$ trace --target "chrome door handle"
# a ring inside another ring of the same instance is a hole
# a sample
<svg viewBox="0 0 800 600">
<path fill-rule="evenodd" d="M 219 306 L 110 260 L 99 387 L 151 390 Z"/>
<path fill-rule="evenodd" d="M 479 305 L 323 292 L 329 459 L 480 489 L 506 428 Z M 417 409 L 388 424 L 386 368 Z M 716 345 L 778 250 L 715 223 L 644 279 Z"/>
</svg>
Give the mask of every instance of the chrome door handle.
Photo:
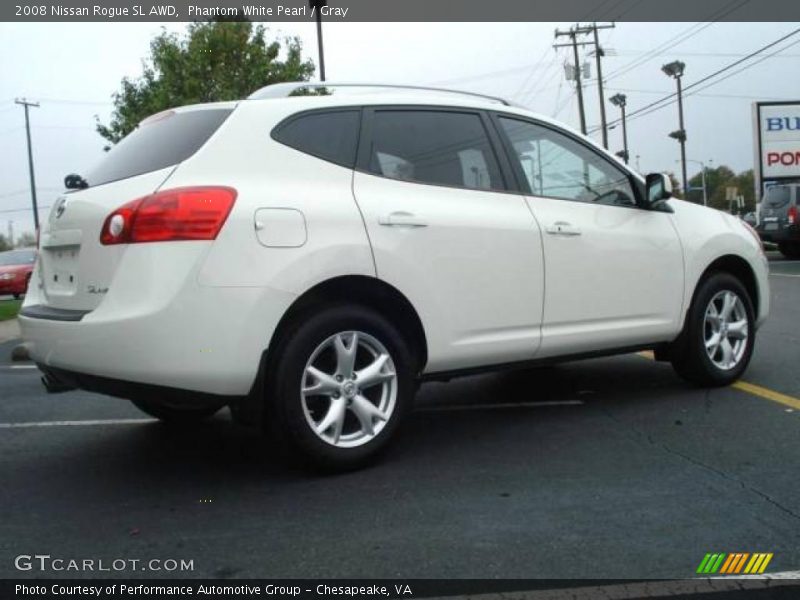
<svg viewBox="0 0 800 600">
<path fill-rule="evenodd" d="M 426 227 L 428 226 L 427 222 L 411 213 L 400 211 L 396 212 L 393 212 L 388 215 L 378 217 L 378 223 L 384 226 L 407 227 Z"/>
<path fill-rule="evenodd" d="M 553 235 L 557 235 L 569 237 L 581 235 L 581 230 L 570 223 L 562 221 L 557 221 L 552 225 L 544 227 L 547 234 Z"/>
</svg>

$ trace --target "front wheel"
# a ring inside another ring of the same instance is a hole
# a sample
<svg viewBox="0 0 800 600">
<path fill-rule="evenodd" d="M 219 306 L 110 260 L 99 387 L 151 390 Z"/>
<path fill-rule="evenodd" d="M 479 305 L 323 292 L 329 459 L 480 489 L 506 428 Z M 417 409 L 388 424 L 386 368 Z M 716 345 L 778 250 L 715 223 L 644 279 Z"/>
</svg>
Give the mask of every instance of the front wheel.
<svg viewBox="0 0 800 600">
<path fill-rule="evenodd" d="M 754 313 L 750 296 L 740 281 L 729 273 L 715 273 L 700 283 L 689 311 L 683 332 L 671 350 L 673 366 L 679 375 L 696 384 L 709 387 L 729 385 L 739 378 L 746 368 L 751 357 L 755 338 Z"/>
<path fill-rule="evenodd" d="M 302 322 L 280 346 L 277 365 L 271 372 L 267 418 L 274 431 L 298 457 L 315 466 L 337 470 L 354 468 L 362 465 L 384 448 L 393 436 L 412 404 L 415 387 L 414 361 L 405 341 L 393 325 L 381 315 L 367 307 L 341 306 L 327 309 Z"/>
</svg>

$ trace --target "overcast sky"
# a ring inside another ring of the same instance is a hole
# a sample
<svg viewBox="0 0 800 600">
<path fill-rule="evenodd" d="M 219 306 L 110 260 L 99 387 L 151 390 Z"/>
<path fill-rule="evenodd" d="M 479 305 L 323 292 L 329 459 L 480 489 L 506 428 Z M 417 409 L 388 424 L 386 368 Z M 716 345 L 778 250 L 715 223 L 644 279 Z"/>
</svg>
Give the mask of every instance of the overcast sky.
<svg viewBox="0 0 800 600">
<path fill-rule="evenodd" d="M 85 173 L 102 155 L 103 140 L 94 130 L 95 113 L 106 123 L 112 108 L 110 98 L 123 76 L 138 76 L 151 39 L 162 26 L 148 23 L 0 24 L 0 31 L 0 170 L 4 184 L 0 190 L 0 232 L 6 234 L 9 220 L 13 220 L 15 232 L 32 231 L 23 110 L 12 101 L 23 96 L 41 103 L 41 107 L 31 109 L 32 134 L 39 202 L 43 214 L 63 187 L 63 176 L 70 172 Z M 574 83 L 565 81 L 563 63 L 571 59 L 571 51 L 552 49 L 554 29 L 570 27 L 564 23 L 423 23 L 401 24 L 365 23 L 325 24 L 324 30 L 328 80 L 433 84 L 501 95 L 576 127 L 579 123 Z M 629 113 L 675 90 L 674 82 L 661 73 L 660 65 L 678 58 L 686 63 L 686 86 L 797 28 L 798 23 L 618 23 L 615 29 L 603 31 L 600 40 L 609 55 L 603 61 L 608 96 L 621 91 L 627 95 Z M 800 34 L 771 50 L 786 49 L 753 67 L 685 99 L 689 159 L 728 165 L 737 171 L 753 168 L 751 105 L 754 100 L 799 99 L 797 74 L 800 63 Z M 673 105 L 629 122 L 629 141 L 633 165 L 644 171 L 678 171 L 679 146 L 666 135 L 677 128 L 677 107 Z M 301 37 L 306 55 L 317 61 L 316 33 L 314 23 L 289 23 L 271 26 L 271 33 Z M 594 64 L 585 92 L 589 129 L 600 123 Z M 622 149 L 620 128 L 609 131 L 611 150 Z M 167 29 L 183 31 L 187 24 L 166 24 Z M 618 109 L 609 105 L 609 119 L 618 117 Z M 690 175 L 700 167 L 690 163 Z"/>
</svg>

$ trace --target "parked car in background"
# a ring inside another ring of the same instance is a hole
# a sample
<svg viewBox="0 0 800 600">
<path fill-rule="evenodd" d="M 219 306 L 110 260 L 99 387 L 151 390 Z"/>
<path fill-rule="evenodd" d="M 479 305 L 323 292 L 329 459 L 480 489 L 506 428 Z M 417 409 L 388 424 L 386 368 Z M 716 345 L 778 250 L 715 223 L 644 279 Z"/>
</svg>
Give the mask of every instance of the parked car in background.
<svg viewBox="0 0 800 600">
<path fill-rule="evenodd" d="M 757 225 L 757 217 L 756 213 L 751 211 L 743 215 L 742 219 L 750 226 L 755 228 Z"/>
<path fill-rule="evenodd" d="M 32 274 L 37 254 L 36 250 L 31 248 L 0 252 L 0 295 L 5 295 L 12 294 L 16 299 L 25 294 Z"/>
<path fill-rule="evenodd" d="M 108 153 L 86 179 L 56 201 L 40 236 L 41 256 L 19 318 L 23 336 L 51 392 L 76 387 L 131 399 L 141 410 L 169 422 L 205 418 L 229 404 L 236 419 L 262 425 L 299 455 L 328 467 L 354 467 L 387 445 L 411 408 L 418 383 L 487 370 L 651 349 L 686 379 L 704 387 L 735 382 L 750 361 L 757 329 L 769 312 L 768 265 L 757 234 L 742 219 L 672 197 L 669 179 L 660 173 L 642 177 L 591 140 L 553 120 L 495 98 L 438 90 L 284 97 L 294 89 L 278 83 L 242 101 L 181 107 L 149 118 Z M 536 394 L 533 380 L 521 394 Z"/>
<path fill-rule="evenodd" d="M 785 257 L 795 259 L 800 257 L 800 188 L 800 184 L 788 184 L 784 185 L 776 185 L 769 188 L 765 195 L 761 206 L 759 222 L 757 229 L 762 241 L 776 243 L 780 251 Z"/>
</svg>

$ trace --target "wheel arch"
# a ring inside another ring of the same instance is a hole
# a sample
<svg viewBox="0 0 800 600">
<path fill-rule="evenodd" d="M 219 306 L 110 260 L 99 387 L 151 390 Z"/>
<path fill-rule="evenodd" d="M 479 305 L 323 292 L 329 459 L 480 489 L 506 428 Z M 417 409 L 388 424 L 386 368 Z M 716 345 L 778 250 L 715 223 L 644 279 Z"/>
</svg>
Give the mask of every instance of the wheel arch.
<svg viewBox="0 0 800 600">
<path fill-rule="evenodd" d="M 758 285 L 755 272 L 747 260 L 740 256 L 735 254 L 725 254 L 712 261 L 705 269 L 695 283 L 691 301 L 684 312 L 684 324 L 701 283 L 713 273 L 720 272 L 729 273 L 738 279 L 746 289 L 753 305 L 753 311 L 756 316 L 759 314 L 760 298 Z"/>
<path fill-rule="evenodd" d="M 702 283 L 714 273 L 727 273 L 737 278 L 745 288 L 752 302 L 754 315 L 757 319 L 761 300 L 759 293 L 759 288 L 755 272 L 747 260 L 738 255 L 729 253 L 718 257 L 710 262 L 695 281 L 690 300 L 683 309 L 680 333 L 677 338 L 656 348 L 655 353 L 656 360 L 671 360 L 676 347 L 680 347 L 685 339 L 688 317 Z"/>
<path fill-rule="evenodd" d="M 303 315 L 332 304 L 360 304 L 371 308 L 382 315 L 397 327 L 400 333 L 406 340 L 412 353 L 417 360 L 417 368 L 421 372 L 427 362 L 428 356 L 427 338 L 423 324 L 416 310 L 404 294 L 391 285 L 377 278 L 363 275 L 348 275 L 335 277 L 316 284 L 298 297 L 286 311 L 275 329 L 266 352 L 266 368 L 269 370 L 279 349 L 280 343 L 290 332 L 293 325 Z"/>
</svg>

